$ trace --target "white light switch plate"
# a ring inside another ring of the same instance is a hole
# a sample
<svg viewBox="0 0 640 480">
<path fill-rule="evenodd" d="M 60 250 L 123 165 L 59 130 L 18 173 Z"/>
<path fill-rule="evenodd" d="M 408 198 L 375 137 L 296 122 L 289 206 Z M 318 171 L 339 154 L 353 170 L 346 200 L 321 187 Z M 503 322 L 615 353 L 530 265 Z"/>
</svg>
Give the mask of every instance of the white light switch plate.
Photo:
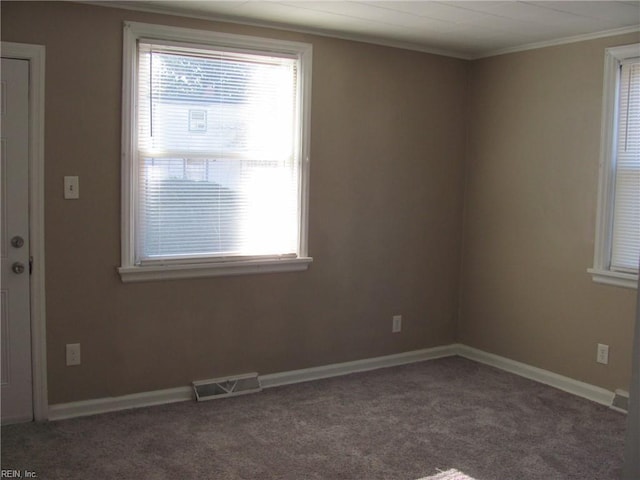
<svg viewBox="0 0 640 480">
<path fill-rule="evenodd" d="M 64 199 L 79 199 L 79 176 L 64 176 Z"/>
</svg>

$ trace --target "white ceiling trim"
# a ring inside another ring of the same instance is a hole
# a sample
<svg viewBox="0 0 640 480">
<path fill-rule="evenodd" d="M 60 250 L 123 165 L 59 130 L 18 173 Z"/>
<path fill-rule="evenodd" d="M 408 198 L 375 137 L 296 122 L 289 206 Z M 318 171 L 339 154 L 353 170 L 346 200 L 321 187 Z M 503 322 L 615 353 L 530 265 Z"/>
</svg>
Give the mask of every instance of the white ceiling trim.
<svg viewBox="0 0 640 480">
<path fill-rule="evenodd" d="M 640 25 L 637 26 L 615 29 L 568 37 L 547 41 L 527 44 L 520 46 L 492 51 L 482 55 L 472 57 L 471 59 L 475 59 L 486 58 L 510 53 L 514 53 L 548 47 L 590 40 L 607 37 L 632 33 L 640 33 Z"/>
<path fill-rule="evenodd" d="M 480 54 L 476 55 L 435 48 L 413 43 L 394 40 L 359 34 L 352 34 L 317 28 L 296 26 L 292 24 L 261 20 L 256 20 L 233 16 L 178 11 L 170 7 L 165 7 L 155 4 L 130 3 L 125 1 L 114 1 L 102 0 L 92 1 L 87 0 L 74 2 L 85 4 L 136 11 L 227 23 L 280 30 L 372 44 L 389 47 L 415 51 L 467 60 L 472 60 L 560 45 L 624 34 L 640 32 L 640 24 L 630 27 L 607 30 L 593 33 L 560 38 L 548 41 L 530 43 Z"/>
<path fill-rule="evenodd" d="M 207 14 L 200 14 L 189 12 L 179 12 L 175 10 L 154 5 L 131 4 L 126 2 L 101 0 L 97 1 L 80 1 L 74 2 L 85 4 L 136 11 L 205 20 L 286 31 L 366 43 L 427 53 L 468 60 L 474 59 L 470 56 L 459 52 L 427 47 L 413 43 L 397 41 L 370 36 L 340 32 L 296 26 L 291 24 L 256 20 L 223 15 Z"/>
</svg>

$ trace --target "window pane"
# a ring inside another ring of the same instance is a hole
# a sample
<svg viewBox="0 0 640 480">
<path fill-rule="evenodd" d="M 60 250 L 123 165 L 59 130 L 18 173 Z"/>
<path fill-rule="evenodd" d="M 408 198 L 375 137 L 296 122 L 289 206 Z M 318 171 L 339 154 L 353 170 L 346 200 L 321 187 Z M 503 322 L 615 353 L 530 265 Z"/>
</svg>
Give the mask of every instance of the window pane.
<svg viewBox="0 0 640 480">
<path fill-rule="evenodd" d="M 219 155 L 273 159 L 290 156 L 293 148 L 296 82 L 295 61 L 286 59 L 262 57 L 207 53 L 207 57 L 194 53 L 181 54 L 149 48 L 141 48 L 140 63 L 140 82 L 139 139 L 141 149 L 149 154 L 156 155 L 171 152 L 183 152 L 208 156 Z"/>
<path fill-rule="evenodd" d="M 297 199 L 297 175 L 294 169 L 283 169 L 275 162 L 224 160 L 160 159 L 146 158 L 141 162 L 140 217 L 141 231 L 139 248 L 144 254 L 142 259 L 206 255 L 226 256 L 243 255 L 288 254 L 296 253 L 298 224 Z"/>
<path fill-rule="evenodd" d="M 139 60 L 138 165 L 139 193 L 137 217 L 137 261 L 170 258 L 209 256 L 215 257 L 296 254 L 299 241 L 299 160 L 295 156 L 297 108 L 297 65 L 295 60 L 225 52 L 212 52 L 141 44 Z"/>
<path fill-rule="evenodd" d="M 640 259 L 640 63 L 628 63 L 622 65 L 620 75 L 619 103 L 618 112 L 618 125 L 615 190 L 611 268 L 615 270 L 637 272 Z"/>
</svg>

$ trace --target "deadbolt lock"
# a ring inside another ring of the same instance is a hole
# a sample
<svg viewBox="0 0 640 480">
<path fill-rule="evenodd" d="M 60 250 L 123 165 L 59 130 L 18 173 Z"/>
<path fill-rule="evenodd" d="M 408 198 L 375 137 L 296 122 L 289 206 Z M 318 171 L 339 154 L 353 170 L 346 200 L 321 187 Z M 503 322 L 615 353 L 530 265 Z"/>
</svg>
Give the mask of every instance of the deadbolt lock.
<svg viewBox="0 0 640 480">
<path fill-rule="evenodd" d="M 24 239 L 20 236 L 14 236 L 11 240 L 11 245 L 15 248 L 19 248 L 23 247 L 24 243 Z"/>
</svg>

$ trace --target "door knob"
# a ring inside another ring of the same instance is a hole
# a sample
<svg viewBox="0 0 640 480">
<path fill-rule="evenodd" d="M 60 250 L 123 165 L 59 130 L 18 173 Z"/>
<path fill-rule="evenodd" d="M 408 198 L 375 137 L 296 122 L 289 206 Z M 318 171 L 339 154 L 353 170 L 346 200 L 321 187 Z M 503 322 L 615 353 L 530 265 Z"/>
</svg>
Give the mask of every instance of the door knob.
<svg viewBox="0 0 640 480">
<path fill-rule="evenodd" d="M 22 274 L 25 270 L 25 266 L 23 263 L 19 262 L 14 262 L 12 265 L 12 271 L 17 274 Z"/>
</svg>

